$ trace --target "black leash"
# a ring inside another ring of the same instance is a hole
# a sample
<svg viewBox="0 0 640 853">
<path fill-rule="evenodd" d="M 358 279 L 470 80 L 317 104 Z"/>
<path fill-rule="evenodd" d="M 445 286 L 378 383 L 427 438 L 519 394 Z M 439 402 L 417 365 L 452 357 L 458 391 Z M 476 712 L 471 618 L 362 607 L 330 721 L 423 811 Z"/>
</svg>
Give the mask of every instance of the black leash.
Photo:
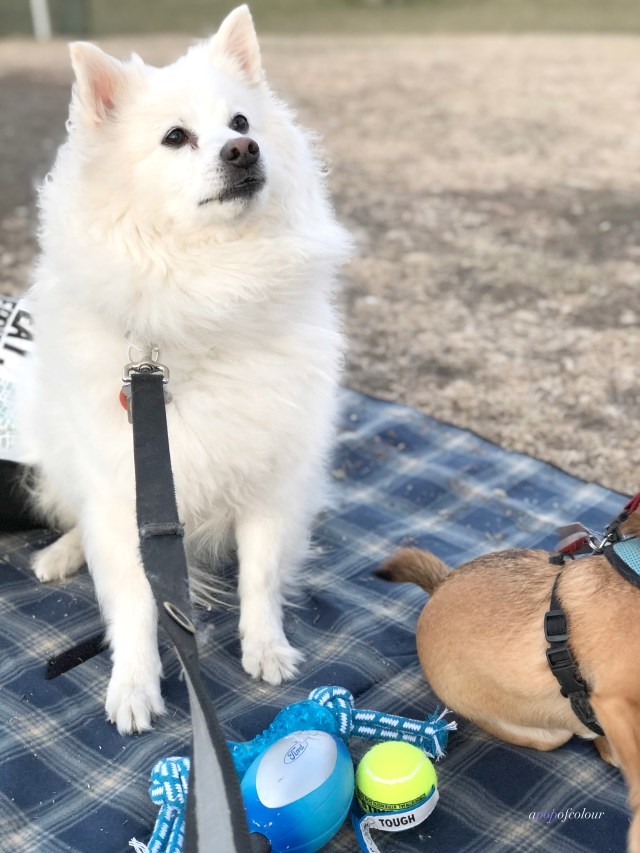
<svg viewBox="0 0 640 853">
<path fill-rule="evenodd" d="M 186 829 L 184 853 L 248 853 L 251 849 L 240 786 L 224 735 L 201 677 L 194 628 L 191 618 L 187 565 L 183 544 L 183 525 L 179 522 L 170 457 L 162 372 L 142 368 L 131 372 L 131 402 L 136 480 L 136 502 L 142 561 L 157 604 L 159 621 L 171 639 L 184 671 L 188 688 L 192 722 L 192 745 Z"/>
<path fill-rule="evenodd" d="M 131 392 L 128 408 L 133 428 L 137 515 L 142 562 L 156 602 L 159 622 L 170 637 L 184 671 L 189 694 L 192 723 L 192 746 L 184 853 L 248 853 L 264 848 L 261 836 L 249 835 L 238 778 L 224 735 L 201 677 L 189 595 L 188 572 L 183 543 L 183 525 L 179 522 L 171 464 L 165 407 L 164 376 L 161 364 L 146 362 L 128 366 Z M 47 662 L 46 678 L 53 679 L 105 649 L 105 634 L 101 632 Z"/>
<path fill-rule="evenodd" d="M 547 660 L 550 668 L 560 685 L 562 695 L 569 699 L 573 711 L 583 724 L 595 733 L 602 736 L 604 732 L 598 723 L 597 718 L 589 699 L 589 690 L 581 675 L 568 643 L 568 626 L 566 614 L 562 608 L 558 593 L 560 573 L 557 574 L 553 585 L 549 610 L 545 613 L 544 624 L 545 638 L 550 644 L 546 651 Z"/>
</svg>

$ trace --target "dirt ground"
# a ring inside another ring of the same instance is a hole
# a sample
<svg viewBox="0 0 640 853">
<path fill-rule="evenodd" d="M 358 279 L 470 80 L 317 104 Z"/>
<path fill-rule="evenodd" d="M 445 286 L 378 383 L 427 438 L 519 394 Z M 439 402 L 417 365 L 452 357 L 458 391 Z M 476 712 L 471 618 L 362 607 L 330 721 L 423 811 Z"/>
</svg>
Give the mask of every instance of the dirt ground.
<svg viewBox="0 0 640 853">
<path fill-rule="evenodd" d="M 345 382 L 374 395 L 405 402 L 435 416 L 472 429 L 502 445 L 546 459 L 579 476 L 625 492 L 639 490 L 636 420 L 640 417 L 640 303 L 640 38 L 609 36 L 454 36 L 414 38 L 266 38 L 263 43 L 265 64 L 272 86 L 295 106 L 303 123 L 320 131 L 331 166 L 330 182 L 339 216 L 357 237 L 358 253 L 344 274 L 341 298 L 350 345 Z M 35 250 L 34 181 L 43 175 L 63 135 L 70 78 L 65 45 L 36 46 L 26 41 L 0 41 L 0 291 L 23 290 Z M 103 46 L 124 57 L 132 48 L 154 63 L 172 59 L 187 43 L 185 37 L 105 41 Z"/>
</svg>

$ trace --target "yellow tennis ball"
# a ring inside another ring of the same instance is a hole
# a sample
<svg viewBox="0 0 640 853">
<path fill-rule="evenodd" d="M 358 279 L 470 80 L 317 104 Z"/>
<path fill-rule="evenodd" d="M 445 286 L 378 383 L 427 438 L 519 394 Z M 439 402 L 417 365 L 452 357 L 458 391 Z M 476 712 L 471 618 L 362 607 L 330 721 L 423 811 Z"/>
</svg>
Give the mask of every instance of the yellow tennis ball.
<svg viewBox="0 0 640 853">
<path fill-rule="evenodd" d="M 414 745 L 403 741 L 389 741 L 374 746 L 363 756 L 357 768 L 355 779 L 356 798 L 365 812 L 381 812 L 408 809 L 429 796 L 433 789 L 437 787 L 437 777 L 432 763 L 423 751 Z"/>
</svg>

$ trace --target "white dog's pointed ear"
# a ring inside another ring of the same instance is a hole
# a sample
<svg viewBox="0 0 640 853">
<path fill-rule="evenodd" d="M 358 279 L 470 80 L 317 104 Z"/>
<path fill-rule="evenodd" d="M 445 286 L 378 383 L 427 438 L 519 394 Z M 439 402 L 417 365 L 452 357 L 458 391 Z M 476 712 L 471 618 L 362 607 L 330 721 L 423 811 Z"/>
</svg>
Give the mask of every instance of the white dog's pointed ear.
<svg viewBox="0 0 640 853">
<path fill-rule="evenodd" d="M 126 70 L 124 65 L 89 42 L 74 42 L 69 45 L 72 66 L 76 77 L 74 92 L 77 101 L 91 124 L 97 125 L 103 122 L 115 108 L 119 93 L 126 83 Z"/>
<path fill-rule="evenodd" d="M 244 76 L 250 83 L 257 84 L 262 80 L 263 76 L 260 52 L 257 36 L 251 14 L 247 5 L 241 5 L 232 11 L 223 21 L 216 34 L 211 40 L 211 47 L 217 53 L 223 52 L 234 58 L 239 65 Z"/>
</svg>

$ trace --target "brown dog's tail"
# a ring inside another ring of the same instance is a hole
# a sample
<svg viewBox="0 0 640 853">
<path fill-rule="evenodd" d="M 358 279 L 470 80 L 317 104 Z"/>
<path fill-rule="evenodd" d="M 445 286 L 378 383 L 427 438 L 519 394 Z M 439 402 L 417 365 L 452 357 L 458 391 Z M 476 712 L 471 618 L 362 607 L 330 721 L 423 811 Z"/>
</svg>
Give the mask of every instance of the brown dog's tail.
<svg viewBox="0 0 640 853">
<path fill-rule="evenodd" d="M 451 570 L 444 562 L 430 552 L 409 548 L 401 550 L 373 574 L 384 580 L 394 582 L 414 582 L 431 595 L 434 591 L 449 574 Z"/>
</svg>

